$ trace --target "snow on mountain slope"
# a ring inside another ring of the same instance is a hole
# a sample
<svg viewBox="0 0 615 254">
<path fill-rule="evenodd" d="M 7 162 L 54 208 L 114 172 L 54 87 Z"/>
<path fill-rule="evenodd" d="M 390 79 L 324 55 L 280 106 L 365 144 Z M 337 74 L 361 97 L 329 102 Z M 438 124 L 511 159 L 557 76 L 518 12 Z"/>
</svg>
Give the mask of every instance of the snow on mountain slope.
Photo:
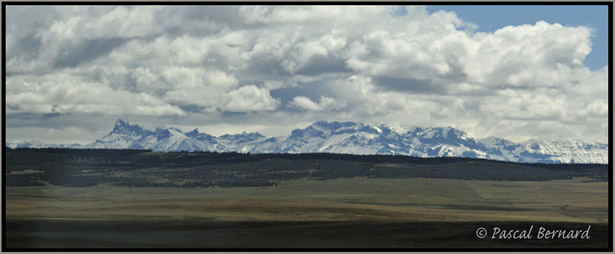
<svg viewBox="0 0 615 254">
<path fill-rule="evenodd" d="M 539 155 L 549 156 L 549 159 L 561 163 L 608 163 L 608 145 L 599 143 L 587 143 L 580 140 L 539 140 L 531 139 L 520 144 L 525 148 L 525 150 L 535 154 L 541 154 Z"/>
<path fill-rule="evenodd" d="M 25 141 L 18 141 L 6 142 L 6 147 L 13 148 L 13 149 L 18 148 L 72 148 L 81 148 L 83 147 L 79 144 L 49 144 L 38 141 L 32 140 L 29 140 Z"/>
<path fill-rule="evenodd" d="M 97 148 L 120 149 L 125 148 L 135 149 L 139 149 L 144 148 L 137 143 L 143 138 L 152 134 L 152 132 L 144 130 L 143 128 L 137 125 L 131 125 L 127 122 L 120 119 L 118 119 L 115 124 L 113 129 L 108 135 L 104 136 L 101 140 L 97 140 L 90 144 L 86 145 L 86 148 Z"/>
<path fill-rule="evenodd" d="M 176 128 L 158 128 L 154 131 L 145 130 L 140 125 L 134 125 L 119 119 L 110 133 L 101 139 L 86 145 L 50 145 L 35 141 L 19 142 L 8 142 L 5 146 L 13 148 L 28 147 L 41 148 L 48 147 L 136 149 L 150 149 L 156 151 L 206 151 L 254 153 L 326 153 L 407 155 L 421 157 L 458 157 L 481 158 L 508 161 L 538 163 L 608 163 L 608 145 L 600 143 L 589 143 L 578 140 L 558 140 L 554 141 L 538 140 L 530 140 L 520 143 L 494 137 L 477 140 L 467 136 L 465 132 L 451 127 L 442 127 L 424 128 L 416 127 L 408 128 L 395 123 L 384 123 L 379 125 L 350 122 L 320 121 L 315 122 L 305 128 L 293 130 L 289 136 L 267 137 L 259 133 L 245 133 L 215 137 L 206 133 L 201 133 L 196 129 L 185 133 Z"/>
<path fill-rule="evenodd" d="M 8 142 L 6 143 L 6 147 L 13 148 L 46 148 L 52 146 L 38 141 L 33 140 L 29 140 L 27 141 L 20 141 Z"/>
</svg>

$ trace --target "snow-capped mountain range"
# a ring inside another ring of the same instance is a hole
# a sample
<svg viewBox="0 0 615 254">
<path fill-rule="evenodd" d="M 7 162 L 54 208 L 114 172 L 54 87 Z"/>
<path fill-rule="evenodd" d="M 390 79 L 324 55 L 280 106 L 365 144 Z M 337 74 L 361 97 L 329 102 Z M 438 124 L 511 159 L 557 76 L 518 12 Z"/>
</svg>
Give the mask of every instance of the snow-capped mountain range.
<svg viewBox="0 0 615 254">
<path fill-rule="evenodd" d="M 17 148 L 27 147 L 36 148 L 52 147 L 71 148 L 147 149 L 157 151 L 206 151 L 254 153 L 326 153 L 406 155 L 420 157 L 458 157 L 479 158 L 517 162 L 542 163 L 608 163 L 608 144 L 598 143 L 590 143 L 579 140 L 562 140 L 550 141 L 533 139 L 520 143 L 493 137 L 478 140 L 467 136 L 463 131 L 449 127 L 419 128 L 420 127 L 404 128 L 398 124 L 388 123 L 377 125 L 352 122 L 336 122 L 318 121 L 303 129 L 294 129 L 289 136 L 267 137 L 259 133 L 245 133 L 215 137 L 206 133 L 202 133 L 195 129 L 186 133 L 176 128 L 158 128 L 154 131 L 146 130 L 139 126 L 119 119 L 110 133 L 101 139 L 86 145 L 75 144 L 67 145 L 46 144 L 34 141 L 28 142 L 7 142 L 6 147 Z"/>
</svg>

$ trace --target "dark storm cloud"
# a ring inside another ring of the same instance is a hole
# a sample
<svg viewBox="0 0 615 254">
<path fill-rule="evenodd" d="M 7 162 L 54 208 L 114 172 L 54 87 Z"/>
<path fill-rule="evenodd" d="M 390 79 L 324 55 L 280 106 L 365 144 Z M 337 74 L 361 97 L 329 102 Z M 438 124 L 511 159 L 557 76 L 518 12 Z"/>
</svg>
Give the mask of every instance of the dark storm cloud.
<svg viewBox="0 0 615 254">
<path fill-rule="evenodd" d="M 296 73 L 297 74 L 309 76 L 310 75 L 316 75 L 324 73 L 337 73 L 352 72 L 346 66 L 345 60 L 340 58 L 323 56 L 321 55 L 317 55 L 311 57 L 308 62 L 299 69 Z"/>
<path fill-rule="evenodd" d="M 175 9 L 180 16 L 184 16 L 186 20 L 191 20 L 198 21 L 207 20 L 223 25 L 228 28 L 232 29 L 236 29 L 240 28 L 245 25 L 244 20 L 240 18 L 239 10 L 240 6 L 185 6 L 179 7 L 179 6 Z"/>
<path fill-rule="evenodd" d="M 188 105 L 174 104 L 176 105 L 181 109 L 186 112 L 193 113 L 197 113 L 204 112 L 204 107 L 196 105 Z"/>
<path fill-rule="evenodd" d="M 36 113 L 11 113 L 6 115 L 7 124 L 6 124 L 7 128 L 22 128 L 26 127 L 49 128 L 59 128 L 63 126 L 72 126 L 85 127 L 89 129 L 94 130 L 98 128 L 96 121 L 84 121 L 80 118 L 85 115 L 79 114 L 70 114 L 50 113 L 46 114 Z"/>
<path fill-rule="evenodd" d="M 221 116 L 225 118 L 231 118 L 236 119 L 236 121 L 240 119 L 243 120 L 247 120 L 247 118 L 248 114 L 245 112 L 237 112 L 225 111 L 221 113 Z"/>
<path fill-rule="evenodd" d="M 284 64 L 276 58 L 269 56 L 264 55 L 261 57 L 253 60 L 249 62 L 249 66 L 245 71 L 253 75 L 260 76 L 283 76 L 290 77 L 292 74 L 288 70 L 284 68 Z"/>
<path fill-rule="evenodd" d="M 446 88 L 440 85 L 433 84 L 431 80 L 406 79 L 402 78 L 395 78 L 383 76 L 374 77 L 374 81 L 377 86 L 382 89 L 388 91 L 407 92 L 412 93 L 435 94 L 442 94 L 446 92 Z"/>
<path fill-rule="evenodd" d="M 59 55 L 54 63 L 54 67 L 60 68 L 69 67 L 74 67 L 80 64 L 94 60 L 111 52 L 115 48 L 121 46 L 126 40 L 122 38 L 107 38 L 105 39 L 98 39 L 86 40 L 74 46 L 67 46 L 59 51 Z"/>
<path fill-rule="evenodd" d="M 31 60 L 37 58 L 39 54 L 39 50 L 42 44 L 40 36 L 33 34 L 29 34 L 25 36 L 18 39 L 17 46 L 14 50 L 16 51 L 11 54 L 22 56 L 24 59 Z"/>
</svg>

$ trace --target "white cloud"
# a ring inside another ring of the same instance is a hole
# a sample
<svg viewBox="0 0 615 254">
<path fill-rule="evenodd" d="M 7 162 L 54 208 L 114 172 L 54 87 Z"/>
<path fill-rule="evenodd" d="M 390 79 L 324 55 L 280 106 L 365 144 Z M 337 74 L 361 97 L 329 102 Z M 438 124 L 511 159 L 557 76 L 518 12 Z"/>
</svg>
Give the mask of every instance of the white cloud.
<svg viewBox="0 0 615 254">
<path fill-rule="evenodd" d="M 248 85 L 232 91 L 228 93 L 228 96 L 224 105 L 224 110 L 239 112 L 254 111 L 266 111 L 275 110 L 280 104 L 279 100 L 271 97 L 269 90 L 252 85 Z"/>
<path fill-rule="evenodd" d="M 317 103 L 304 96 L 295 96 L 291 102 L 289 102 L 289 106 L 305 110 L 320 111 L 325 111 L 338 110 L 347 106 L 343 103 L 341 103 L 332 98 L 324 96 L 321 96 L 319 102 Z"/>
<path fill-rule="evenodd" d="M 158 98 L 146 93 L 135 93 L 119 90 L 114 90 L 103 84 L 89 82 L 61 74 L 52 74 L 41 77 L 37 80 L 13 80 L 7 81 L 7 98 L 6 103 L 8 112 L 55 113 L 73 113 L 122 114 L 165 116 L 173 115 L 180 116 L 185 114 L 180 108 L 166 103 Z"/>
<path fill-rule="evenodd" d="M 592 71 L 583 66 L 584 59 L 591 51 L 592 29 L 582 26 L 574 27 L 542 22 L 501 28 L 489 33 L 475 32 L 476 26 L 465 22 L 451 12 L 441 11 L 429 14 L 423 6 L 405 7 L 407 15 L 399 15 L 399 7 L 387 6 L 74 6 L 27 7 L 7 6 L 7 112 L 12 113 L 81 113 L 203 117 L 229 112 L 260 112 L 247 115 L 239 125 L 244 127 L 266 115 L 289 119 L 286 125 L 295 126 L 309 119 L 347 120 L 369 122 L 400 122 L 410 125 L 435 126 L 455 126 L 478 135 L 495 135 L 515 139 L 548 135 L 606 141 L 608 68 Z M 216 118 L 221 127 L 231 118 Z"/>
<path fill-rule="evenodd" d="M 281 88 L 292 87 L 296 87 L 299 85 L 295 82 L 291 82 L 273 81 L 269 80 L 264 82 L 264 87 L 270 90 L 281 89 Z"/>
<path fill-rule="evenodd" d="M 289 104 L 289 106 L 307 110 L 321 111 L 322 109 L 321 105 L 315 102 L 304 96 L 298 96 L 293 98 L 293 99 Z"/>
<path fill-rule="evenodd" d="M 479 33 L 473 36 L 475 46 L 470 47 L 471 51 L 464 69 L 468 76 L 469 81 L 495 86 L 503 84 L 510 86 L 546 86 L 559 84 L 569 78 L 566 72 L 570 68 L 582 68 L 583 59 L 591 52 L 590 41 L 591 30 L 585 27 L 565 27 L 559 24 L 551 24 L 541 21 L 533 25 L 511 26 L 502 28 L 492 33 Z"/>
<path fill-rule="evenodd" d="M 200 87 L 220 87 L 224 89 L 230 89 L 235 88 L 238 84 L 237 78 L 220 71 L 207 71 L 201 68 L 193 68 L 183 67 L 169 66 L 162 69 L 162 76 L 169 85 L 176 89 Z"/>
</svg>

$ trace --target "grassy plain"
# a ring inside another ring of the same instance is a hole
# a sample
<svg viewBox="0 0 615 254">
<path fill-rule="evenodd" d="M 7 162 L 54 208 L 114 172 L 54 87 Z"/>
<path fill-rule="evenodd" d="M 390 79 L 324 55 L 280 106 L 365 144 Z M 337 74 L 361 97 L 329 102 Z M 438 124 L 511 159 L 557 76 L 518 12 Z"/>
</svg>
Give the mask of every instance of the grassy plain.
<svg viewBox="0 0 615 254">
<path fill-rule="evenodd" d="M 257 155 L 230 153 L 157 153 L 139 150 L 127 150 L 16 149 L 7 151 L 5 209 L 6 227 L 6 250 L 49 248 L 360 248 L 571 248 L 606 248 L 608 244 L 608 166 L 588 164 L 523 164 L 459 158 L 415 158 L 403 156 L 363 156 L 324 154 L 283 154 Z M 585 229 L 591 224 L 592 239 L 562 240 L 507 240 L 475 237 L 477 228 L 526 229 L 533 225 L 556 229 Z"/>
<path fill-rule="evenodd" d="M 519 182 L 416 178 L 391 179 L 351 178 L 321 181 L 309 180 L 294 180 L 282 182 L 276 186 L 258 187 L 211 188 L 145 187 L 134 188 L 103 185 L 88 187 L 35 186 L 27 187 L 7 187 L 7 248 L 426 248 L 606 248 L 608 241 L 607 182 L 584 182 L 580 179 L 539 182 Z M 520 240 L 480 239 L 474 235 L 478 227 L 493 228 L 526 229 L 531 225 L 560 229 L 579 229 L 592 225 L 592 238 L 588 240 Z"/>
<path fill-rule="evenodd" d="M 22 187 L 8 186 L 6 196 L 7 204 L 6 219 L 43 218 L 72 219 L 112 219 L 147 220 L 159 218 L 192 218 L 229 221 L 342 221 L 346 220 L 403 221 L 545 221 L 599 223 L 608 223 L 608 182 L 585 182 L 581 179 L 529 182 L 493 181 L 419 178 L 385 179 L 363 178 L 345 178 L 324 181 L 304 180 L 283 181 L 276 186 L 223 188 L 129 187 L 102 185 L 87 187 L 36 186 Z"/>
</svg>

